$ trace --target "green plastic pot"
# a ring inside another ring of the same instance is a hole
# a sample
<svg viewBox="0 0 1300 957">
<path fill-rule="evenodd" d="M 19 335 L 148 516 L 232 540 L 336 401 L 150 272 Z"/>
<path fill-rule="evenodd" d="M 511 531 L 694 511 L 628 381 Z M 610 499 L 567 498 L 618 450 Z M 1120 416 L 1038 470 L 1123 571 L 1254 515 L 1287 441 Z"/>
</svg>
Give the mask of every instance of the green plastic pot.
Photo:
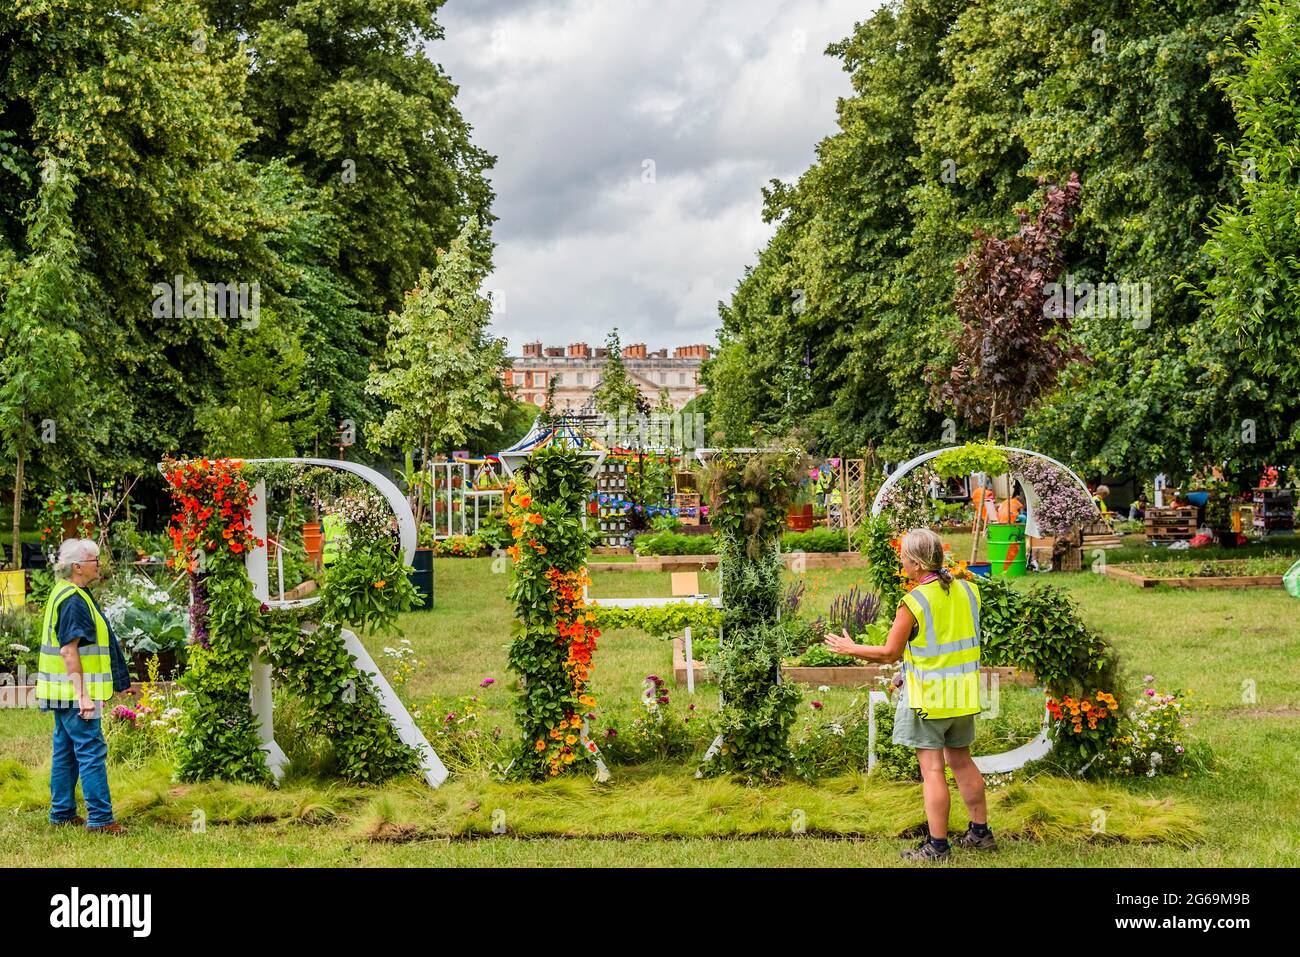
<svg viewBox="0 0 1300 957">
<path fill-rule="evenodd" d="M 1025 547 L 1025 525 L 1018 524 L 992 524 L 988 525 L 989 557 L 993 577 L 1021 577 L 1027 575 L 1027 551 Z"/>
</svg>

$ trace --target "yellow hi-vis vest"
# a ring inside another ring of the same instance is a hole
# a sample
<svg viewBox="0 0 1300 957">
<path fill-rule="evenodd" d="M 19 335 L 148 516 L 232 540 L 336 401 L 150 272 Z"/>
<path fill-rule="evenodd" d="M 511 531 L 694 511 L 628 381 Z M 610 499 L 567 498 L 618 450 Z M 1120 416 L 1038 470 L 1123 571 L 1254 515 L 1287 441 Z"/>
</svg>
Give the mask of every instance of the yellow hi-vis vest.
<svg viewBox="0 0 1300 957">
<path fill-rule="evenodd" d="M 917 621 L 916 636 L 905 645 L 904 660 L 908 705 L 923 718 L 936 719 L 976 714 L 981 711 L 979 696 L 980 597 L 978 587 L 958 578 L 946 593 L 938 580 L 919 585 L 902 599 Z"/>
<path fill-rule="evenodd" d="M 108 701 L 113 695 L 109 629 L 106 622 L 87 593 L 69 580 L 55 582 L 45 607 L 36 688 L 36 698 L 51 701 L 74 702 L 80 699 L 79 689 L 74 683 L 73 676 L 68 674 L 59 646 L 56 624 L 60 607 L 64 601 L 75 595 L 85 602 L 95 623 L 96 640 L 94 645 L 81 644 L 79 651 L 85 687 L 90 698 L 96 701 Z"/>
<path fill-rule="evenodd" d="M 322 519 L 322 530 L 323 544 L 321 558 L 322 566 L 329 566 L 338 559 L 342 541 L 346 538 L 345 525 L 341 517 L 331 514 L 325 514 Z"/>
</svg>

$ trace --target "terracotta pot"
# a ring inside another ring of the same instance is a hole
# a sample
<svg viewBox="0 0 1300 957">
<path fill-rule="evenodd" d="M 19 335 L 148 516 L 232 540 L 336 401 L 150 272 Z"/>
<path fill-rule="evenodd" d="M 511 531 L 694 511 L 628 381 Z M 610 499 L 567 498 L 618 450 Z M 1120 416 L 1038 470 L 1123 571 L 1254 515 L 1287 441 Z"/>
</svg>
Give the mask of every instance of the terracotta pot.
<svg viewBox="0 0 1300 957">
<path fill-rule="evenodd" d="M 796 532 L 810 530 L 812 525 L 812 518 L 811 514 L 805 514 L 802 509 L 800 511 L 788 511 L 786 523 L 788 530 Z"/>
<path fill-rule="evenodd" d="M 94 531 L 93 521 L 87 528 L 84 523 L 88 521 L 81 516 L 75 515 L 66 517 L 63 521 L 61 529 L 61 537 L 60 541 L 72 538 L 93 537 Z"/>
<path fill-rule="evenodd" d="M 321 527 L 321 523 L 303 523 L 303 544 L 309 558 L 313 561 L 319 560 L 323 547 L 323 539 Z"/>
</svg>

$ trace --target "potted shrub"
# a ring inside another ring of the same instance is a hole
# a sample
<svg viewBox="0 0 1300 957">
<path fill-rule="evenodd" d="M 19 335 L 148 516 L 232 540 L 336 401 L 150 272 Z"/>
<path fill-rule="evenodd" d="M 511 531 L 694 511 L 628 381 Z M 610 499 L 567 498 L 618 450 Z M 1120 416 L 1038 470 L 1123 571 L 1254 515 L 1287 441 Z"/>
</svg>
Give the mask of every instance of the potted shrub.
<svg viewBox="0 0 1300 957">
<path fill-rule="evenodd" d="M 93 517 L 94 505 L 91 496 L 87 493 L 75 490 L 70 492 L 65 489 L 56 489 L 46 496 L 42 513 L 41 542 L 57 546 L 61 541 L 71 538 L 89 538 L 93 536 L 95 525 Z"/>
<path fill-rule="evenodd" d="M 811 530 L 813 519 L 813 506 L 807 484 L 801 484 L 798 488 L 794 503 L 789 508 L 787 514 L 787 529 L 797 532 Z"/>
</svg>

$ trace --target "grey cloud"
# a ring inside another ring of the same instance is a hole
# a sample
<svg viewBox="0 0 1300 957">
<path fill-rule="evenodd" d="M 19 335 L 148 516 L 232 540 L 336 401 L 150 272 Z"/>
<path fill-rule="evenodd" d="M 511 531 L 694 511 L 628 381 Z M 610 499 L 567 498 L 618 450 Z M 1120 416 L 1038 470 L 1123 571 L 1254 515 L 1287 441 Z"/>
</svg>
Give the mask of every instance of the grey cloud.
<svg viewBox="0 0 1300 957">
<path fill-rule="evenodd" d="M 623 0 L 606 4 L 450 0 L 439 14 L 447 38 L 429 49 L 460 87 L 459 101 L 480 145 L 499 156 L 495 170 L 497 271 L 487 285 L 510 289 L 511 315 L 497 323 L 514 345 L 552 329 L 557 339 L 603 338 L 603 330 L 617 323 L 628 341 L 646 340 L 653 346 L 713 339 L 717 298 L 726 298 L 768 233 L 761 222 L 761 187 L 771 178 L 794 179 L 814 160 L 817 141 L 834 130 L 834 98 L 852 92 L 839 63 L 821 54 L 826 43 L 846 35 L 871 6 L 838 0 L 736 0 L 703 4 L 681 0 Z M 642 160 L 655 160 L 656 183 L 641 184 Z M 804 30 L 804 52 L 798 53 L 796 30 Z"/>
</svg>

